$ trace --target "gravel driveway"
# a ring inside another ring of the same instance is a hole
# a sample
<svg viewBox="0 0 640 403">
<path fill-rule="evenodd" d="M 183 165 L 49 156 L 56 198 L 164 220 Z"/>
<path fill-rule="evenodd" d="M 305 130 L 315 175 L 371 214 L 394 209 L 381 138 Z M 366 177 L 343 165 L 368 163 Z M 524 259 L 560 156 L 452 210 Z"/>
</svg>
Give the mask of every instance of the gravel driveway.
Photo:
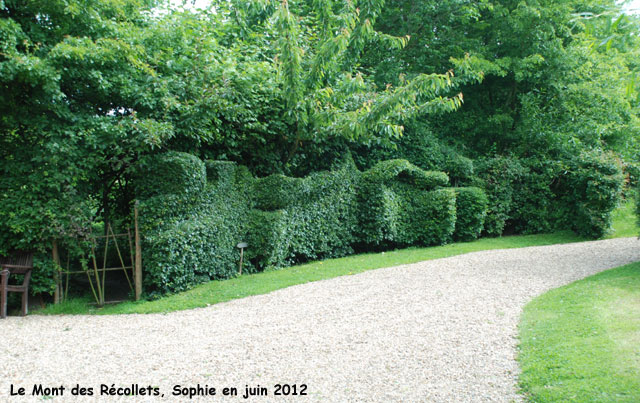
<svg viewBox="0 0 640 403">
<path fill-rule="evenodd" d="M 46 316 L 13 317 L 0 321 L 0 330 L 4 342 L 0 345 L 0 401 L 40 401 L 31 395 L 34 385 L 66 387 L 63 396 L 52 401 L 244 401 L 245 385 L 267 387 L 268 397 L 250 396 L 249 401 L 305 401 L 446 402 L 519 401 L 516 389 L 518 367 L 515 360 L 517 325 L 522 307 L 537 294 L 601 271 L 640 260 L 640 243 L 634 238 L 628 238 L 571 244 L 480 252 L 379 270 L 291 287 L 264 295 L 241 299 L 205 308 L 166 314 L 109 316 Z M 100 384 L 124 394 L 135 384 L 140 388 L 156 387 L 164 397 L 101 396 Z M 175 385 L 194 388 L 198 385 L 216 388 L 215 396 L 193 398 L 171 396 Z M 274 397 L 275 384 L 287 384 L 283 392 L 306 387 L 307 396 Z M 93 398 L 72 398 L 72 386 L 93 388 Z M 10 397 L 10 384 L 25 388 L 26 397 Z M 239 396 L 224 398 L 223 387 L 236 387 Z"/>
</svg>

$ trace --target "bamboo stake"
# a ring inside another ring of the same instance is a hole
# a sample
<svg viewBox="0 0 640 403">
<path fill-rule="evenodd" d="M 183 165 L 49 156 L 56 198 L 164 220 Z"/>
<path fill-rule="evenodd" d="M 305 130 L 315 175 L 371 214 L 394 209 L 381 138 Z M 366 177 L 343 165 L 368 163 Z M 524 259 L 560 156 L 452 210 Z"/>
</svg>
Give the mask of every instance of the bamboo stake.
<svg viewBox="0 0 640 403">
<path fill-rule="evenodd" d="M 104 300 L 103 291 L 100 285 L 100 279 L 98 273 L 97 263 L 95 255 L 95 243 L 91 246 L 92 252 L 92 260 L 94 268 L 94 274 L 96 282 L 96 285 L 98 293 L 98 298 L 99 296 L 98 302 L 99 306 L 104 304 Z"/>
<path fill-rule="evenodd" d="M 105 230 L 107 236 L 105 239 L 105 247 L 103 259 L 103 260 L 102 282 L 101 287 L 103 291 L 103 303 L 104 301 L 105 294 L 106 292 L 105 285 L 105 281 L 106 271 L 103 269 L 106 269 L 107 258 L 108 252 L 109 239 L 108 235 L 111 227 L 109 222 L 108 224 L 107 222 L 106 232 Z"/>
<path fill-rule="evenodd" d="M 67 253 L 66 275 L 66 284 L 63 293 L 63 300 L 66 301 L 68 296 L 69 284 L 69 276 L 70 258 L 69 253 Z"/>
<path fill-rule="evenodd" d="M 141 253 L 140 236 L 138 224 L 138 201 L 135 202 L 134 209 L 134 219 L 135 241 L 135 300 L 137 301 L 140 299 L 142 291 L 142 264 Z"/>
<path fill-rule="evenodd" d="M 132 238 L 130 228 L 127 228 L 127 233 L 128 237 L 130 257 L 131 267 L 132 272 L 131 274 L 135 284 L 136 273 L 135 272 L 135 258 Z M 135 293 L 134 289 L 131 290 Z"/>
<path fill-rule="evenodd" d="M 61 288 L 60 279 L 60 260 L 57 241 L 55 238 L 52 243 L 52 256 L 53 260 L 56 265 L 55 281 L 56 287 L 54 293 L 54 304 L 60 303 L 60 286 Z"/>
<path fill-rule="evenodd" d="M 134 289 L 132 284 L 130 280 L 121 254 L 117 240 L 114 233 L 112 229 L 110 228 L 111 233 L 113 238 L 116 249 L 118 255 L 125 275 L 131 290 L 133 291 Z"/>
<path fill-rule="evenodd" d="M 92 292 L 97 303 L 99 303 L 99 298 L 97 294 L 92 281 L 89 273 L 89 269 L 87 267 L 87 269 L 85 272 L 87 276 Z"/>
</svg>

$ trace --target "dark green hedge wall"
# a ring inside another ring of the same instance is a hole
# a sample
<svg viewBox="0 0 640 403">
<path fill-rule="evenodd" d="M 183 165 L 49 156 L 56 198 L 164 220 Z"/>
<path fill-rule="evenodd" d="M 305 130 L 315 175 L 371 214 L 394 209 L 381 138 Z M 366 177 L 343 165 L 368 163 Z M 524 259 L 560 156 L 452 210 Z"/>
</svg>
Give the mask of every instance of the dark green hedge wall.
<svg viewBox="0 0 640 403">
<path fill-rule="evenodd" d="M 601 237 L 610 226 L 612 211 L 618 201 L 623 179 L 621 169 L 613 158 L 603 154 L 586 153 L 563 160 L 542 161 L 502 157 L 480 160 L 476 165 L 477 177 L 471 181 L 476 186 L 451 188 L 446 173 L 422 170 L 405 160 L 384 161 L 361 173 L 350 160 L 334 171 L 314 173 L 304 178 L 293 178 L 280 175 L 254 179 L 245 167 L 222 161 L 202 161 L 187 154 L 172 152 L 144 158 L 138 165 L 136 187 L 139 196 L 146 292 L 151 296 L 183 290 L 203 281 L 236 276 L 239 253 L 235 246 L 239 242 L 248 242 L 243 272 L 250 272 L 281 267 L 313 259 L 343 256 L 358 251 L 376 250 L 403 246 L 444 244 L 453 240 L 473 240 L 484 230 L 487 234 L 500 235 L 507 229 L 524 233 L 570 228 L 584 236 Z"/>
<path fill-rule="evenodd" d="M 413 245 L 443 244 L 451 239 L 455 225 L 455 195 L 452 190 L 432 190 L 448 183 L 448 176 L 441 172 L 425 171 L 404 160 L 390 160 L 379 163 L 363 174 L 358 195 L 359 205 L 359 238 L 362 243 L 374 247 L 387 247 Z"/>
<path fill-rule="evenodd" d="M 360 174 L 351 163 L 336 171 L 315 173 L 305 178 L 288 178 L 281 175 L 274 175 L 257 180 L 254 185 L 255 208 L 261 209 L 253 212 L 249 233 L 251 244 L 256 245 L 249 254 L 252 262 L 260 268 L 279 267 L 311 259 L 343 256 L 353 252 L 352 245 L 354 243 L 357 224 L 357 190 Z"/>
<path fill-rule="evenodd" d="M 154 195 L 140 200 L 140 224 L 143 240 L 144 291 L 151 297 L 169 292 L 185 290 L 196 284 L 213 279 L 229 278 L 235 274 L 238 252 L 234 246 L 244 237 L 246 230 L 246 220 L 250 207 L 247 196 L 250 192 L 252 178 L 245 169 L 237 168 L 235 164 L 208 161 L 197 163 L 187 154 L 169 153 L 155 156 L 141 164 L 138 187 L 142 195 Z M 146 188 L 168 190 L 174 193 L 159 194 Z M 184 178 L 188 185 L 178 182 Z"/>
</svg>

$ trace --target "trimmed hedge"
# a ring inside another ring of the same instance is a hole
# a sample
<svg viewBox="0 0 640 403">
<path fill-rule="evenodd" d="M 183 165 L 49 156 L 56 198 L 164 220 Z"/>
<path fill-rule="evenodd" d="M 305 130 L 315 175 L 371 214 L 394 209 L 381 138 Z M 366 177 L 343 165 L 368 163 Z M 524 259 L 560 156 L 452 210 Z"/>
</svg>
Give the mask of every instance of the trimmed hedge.
<svg viewBox="0 0 640 403">
<path fill-rule="evenodd" d="M 384 160 L 365 172 L 358 171 L 352 161 L 331 172 L 318 172 L 303 178 L 292 178 L 280 175 L 254 179 L 246 167 L 223 161 L 201 161 L 187 154 L 172 152 L 144 158 L 139 164 L 135 187 L 139 195 L 146 291 L 149 296 L 184 290 L 200 282 L 236 276 L 239 254 L 235 244 L 243 241 L 248 243 L 243 271 L 248 272 L 281 267 L 313 259 L 343 256 L 358 250 L 384 249 L 402 246 L 443 244 L 454 240 L 471 240 L 477 238 L 483 229 L 489 234 L 501 234 L 506 226 L 521 232 L 537 232 L 570 227 L 580 234 L 595 237 L 602 236 L 610 225 L 612 211 L 618 200 L 623 180 L 620 168 L 612 157 L 596 153 L 587 153 L 562 161 L 519 160 L 503 157 L 487 159 L 477 164 L 479 177 L 474 180 L 475 187 L 446 187 L 449 178 L 445 173 L 423 170 L 404 160 Z"/>
<path fill-rule="evenodd" d="M 426 171 L 410 163 L 409 161 L 401 159 L 394 159 L 380 162 L 370 169 L 365 174 L 369 180 L 384 183 L 398 180 L 416 185 L 418 188 L 427 190 L 432 189 L 438 186 L 446 186 L 449 182 L 449 178 L 444 172 L 430 171 Z"/>
<path fill-rule="evenodd" d="M 485 193 L 482 189 L 475 187 L 462 187 L 460 188 L 455 188 L 456 198 L 456 217 L 454 237 L 455 240 L 467 241 L 477 239 L 483 230 L 489 202 Z"/>
<path fill-rule="evenodd" d="M 169 155 L 168 158 L 154 157 L 155 170 L 147 161 L 140 169 L 145 174 L 143 186 L 156 182 L 159 189 L 170 189 L 173 193 L 156 195 L 140 200 L 140 223 L 143 245 L 144 284 L 147 295 L 152 297 L 166 293 L 185 290 L 199 283 L 213 279 L 222 279 L 236 275 L 238 252 L 234 245 L 243 240 L 246 229 L 246 219 L 250 206 L 247 196 L 252 179 L 246 175 L 246 171 L 228 163 L 208 162 L 195 165 L 190 157 Z M 210 177 L 210 182 L 203 185 L 201 192 L 195 193 L 195 187 L 178 183 L 164 184 L 162 180 L 176 182 L 176 178 L 189 178 L 190 184 L 200 186 L 187 172 L 195 167 L 199 168 L 196 174 Z M 157 193 L 143 190 L 142 195 Z M 171 168 L 175 171 L 174 175 L 169 175 Z M 138 184 L 137 189 L 145 189 Z"/>
<path fill-rule="evenodd" d="M 261 269 L 284 266 L 311 259 L 342 256 L 352 253 L 357 223 L 357 210 L 356 193 L 360 174 L 353 165 L 348 165 L 336 171 L 315 173 L 305 178 L 288 178 L 281 175 L 274 175 L 260 179 L 254 184 L 255 208 L 278 211 L 253 211 L 250 223 L 249 237 L 251 244 L 256 245 L 250 253 L 252 263 Z"/>
<path fill-rule="evenodd" d="M 384 161 L 363 174 L 350 161 L 336 171 L 315 173 L 303 178 L 294 178 L 278 175 L 254 179 L 246 168 L 224 161 L 200 161 L 190 155 L 172 152 L 147 158 L 140 163 L 136 188 L 140 197 L 141 225 L 143 233 L 143 256 L 145 271 L 145 288 L 149 296 L 184 290 L 200 282 L 234 276 L 237 270 L 238 252 L 234 245 L 244 240 L 248 245 L 243 271 L 248 272 L 280 267 L 312 259 L 343 256 L 352 253 L 354 247 L 441 244 L 451 241 L 456 221 L 456 198 L 454 189 L 437 189 L 448 182 L 447 174 L 422 170 L 404 160 Z M 374 213 L 377 208 L 382 214 Z"/>
<path fill-rule="evenodd" d="M 145 199 L 156 195 L 177 194 L 197 194 L 203 191 L 206 182 L 207 174 L 204 162 L 195 156 L 185 153 L 171 151 L 166 153 L 150 155 L 143 158 L 137 164 L 135 183 L 135 191 L 138 198 Z"/>
<path fill-rule="evenodd" d="M 256 208 L 268 211 L 282 209 L 295 202 L 300 192 L 303 181 L 301 178 L 295 178 L 289 177 L 279 174 L 275 174 L 267 177 L 261 178 L 255 181 L 254 186 L 254 195 Z"/>
<path fill-rule="evenodd" d="M 405 160 L 390 160 L 379 163 L 363 174 L 358 197 L 360 206 L 359 217 L 359 238 L 363 244 L 371 246 L 392 246 L 442 244 L 450 240 L 455 226 L 455 192 L 448 190 L 425 191 L 448 183 L 448 176 L 441 172 L 424 171 Z"/>
</svg>

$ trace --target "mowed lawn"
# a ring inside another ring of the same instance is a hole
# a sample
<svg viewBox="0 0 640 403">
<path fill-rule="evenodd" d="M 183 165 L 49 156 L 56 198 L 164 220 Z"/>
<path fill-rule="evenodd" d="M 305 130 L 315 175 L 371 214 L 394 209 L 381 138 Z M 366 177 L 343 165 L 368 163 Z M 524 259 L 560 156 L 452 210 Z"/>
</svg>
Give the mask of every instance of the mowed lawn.
<svg viewBox="0 0 640 403">
<path fill-rule="evenodd" d="M 520 324 L 520 343 L 519 360 L 522 371 L 520 385 L 522 391 L 532 402 L 640 402 L 640 263 L 635 263 L 623 267 L 612 269 L 548 292 L 532 301 L 525 307 Z"/>
</svg>

